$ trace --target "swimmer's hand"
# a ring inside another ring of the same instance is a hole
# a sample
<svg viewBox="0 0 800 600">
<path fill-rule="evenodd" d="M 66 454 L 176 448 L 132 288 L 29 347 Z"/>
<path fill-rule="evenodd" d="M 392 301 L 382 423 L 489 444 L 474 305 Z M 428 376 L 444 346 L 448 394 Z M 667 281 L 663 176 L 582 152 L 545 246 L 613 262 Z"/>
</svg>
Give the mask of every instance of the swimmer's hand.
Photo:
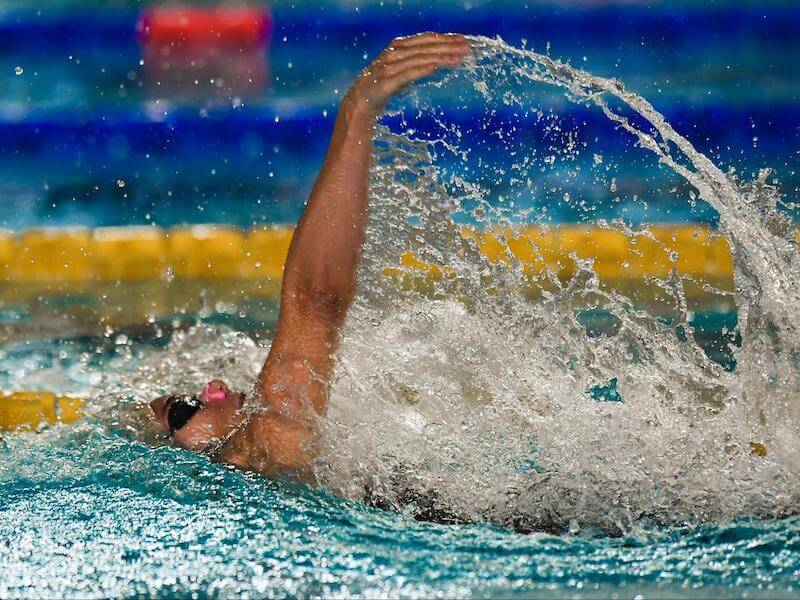
<svg viewBox="0 0 800 600">
<path fill-rule="evenodd" d="M 412 36 L 396 39 L 367 67 L 363 71 L 344 99 L 344 103 L 357 106 L 364 113 L 374 118 L 381 112 L 390 98 L 408 84 L 430 74 L 443 67 L 452 67 L 461 63 L 470 47 L 464 36 L 452 34 L 422 33 Z"/>
</svg>

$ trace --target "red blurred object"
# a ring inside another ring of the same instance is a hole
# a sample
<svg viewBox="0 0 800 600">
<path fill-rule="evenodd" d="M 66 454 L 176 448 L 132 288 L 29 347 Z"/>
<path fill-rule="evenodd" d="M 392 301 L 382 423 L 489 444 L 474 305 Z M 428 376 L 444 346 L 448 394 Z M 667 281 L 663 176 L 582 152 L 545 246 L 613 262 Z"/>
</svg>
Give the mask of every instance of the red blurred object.
<svg viewBox="0 0 800 600">
<path fill-rule="evenodd" d="M 152 89 L 158 94 L 187 99 L 201 99 L 210 96 L 256 93 L 266 87 L 268 76 L 266 52 L 272 29 L 272 18 L 266 7 L 237 4 L 222 4 L 211 6 L 195 6 L 167 4 L 151 6 L 143 12 L 137 26 L 138 37 L 142 46 L 145 70 Z"/>
<path fill-rule="evenodd" d="M 220 5 L 208 7 L 166 5 L 152 7 L 144 11 L 136 28 L 146 46 L 170 46 L 177 49 L 195 46 L 205 47 L 212 45 L 220 47 L 243 49 L 255 46 L 266 48 L 272 28 L 272 19 L 266 8 L 235 5 Z"/>
</svg>

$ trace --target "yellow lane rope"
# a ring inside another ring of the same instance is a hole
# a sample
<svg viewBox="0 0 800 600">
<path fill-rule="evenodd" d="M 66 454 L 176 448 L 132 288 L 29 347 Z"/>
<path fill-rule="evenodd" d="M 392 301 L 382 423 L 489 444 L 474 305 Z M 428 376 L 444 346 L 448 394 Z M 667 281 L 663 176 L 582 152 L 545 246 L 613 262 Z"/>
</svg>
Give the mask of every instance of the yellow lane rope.
<svg viewBox="0 0 800 600">
<path fill-rule="evenodd" d="M 116 227 L 91 229 L 77 228 L 49 228 L 33 229 L 16 234 L 0 232 L 0 281 L 11 283 L 41 283 L 103 281 L 138 281 L 161 278 L 169 272 L 170 276 L 189 279 L 207 279 L 230 278 L 259 279 L 280 277 L 293 230 L 288 227 L 254 229 L 246 232 L 227 226 L 194 226 L 165 229 L 153 227 Z"/>
<path fill-rule="evenodd" d="M 51 392 L 33 391 L 18 391 L 16 392 L 0 392 L 0 431 L 23 430 L 34 430 L 46 425 L 52 425 L 58 423 L 73 423 L 82 417 L 81 409 L 84 400 L 80 398 L 59 396 Z"/>
<path fill-rule="evenodd" d="M 42 283 L 139 281 L 170 277 L 189 279 L 230 279 L 259 280 L 280 278 L 293 231 L 292 227 L 263 227 L 245 231 L 228 226 L 208 225 L 167 228 L 131 226 L 90 229 L 82 228 L 39 228 L 16 233 L 0 232 L 0 283 Z M 531 227 L 486 232 L 465 228 L 461 235 L 474 241 L 490 260 L 509 260 L 507 248 L 529 273 L 540 272 L 545 264 L 565 277 L 575 268 L 572 253 L 583 259 L 594 258 L 596 271 L 601 278 L 610 280 L 639 278 L 643 275 L 664 276 L 675 266 L 682 274 L 697 276 L 731 277 L 732 261 L 725 239 L 703 226 L 683 225 L 655 225 L 629 236 L 620 231 L 571 225 L 548 228 Z M 408 252 L 397 269 L 427 269 L 431 266 L 422 264 Z"/>
</svg>

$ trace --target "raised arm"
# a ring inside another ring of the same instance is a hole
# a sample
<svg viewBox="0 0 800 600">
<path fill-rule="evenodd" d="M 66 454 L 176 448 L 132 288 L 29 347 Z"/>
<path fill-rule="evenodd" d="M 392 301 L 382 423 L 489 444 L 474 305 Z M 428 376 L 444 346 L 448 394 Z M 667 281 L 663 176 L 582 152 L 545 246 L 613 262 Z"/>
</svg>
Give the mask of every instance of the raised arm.
<svg viewBox="0 0 800 600">
<path fill-rule="evenodd" d="M 377 117 L 390 97 L 409 83 L 444 67 L 459 64 L 470 47 L 462 36 L 427 33 L 396 40 L 362 73 L 342 102 L 327 155 L 293 238 L 285 267 L 277 332 L 259 379 L 260 394 L 268 409 L 251 420 L 239 442 L 231 445 L 226 459 L 242 467 L 270 474 L 290 473 L 300 477 L 307 476 L 314 455 L 313 434 L 317 417 L 325 413 L 327 388 L 333 365 L 332 356 L 339 344 L 339 332 L 354 294 L 356 274 L 367 221 L 367 193 L 373 128 Z"/>
<path fill-rule="evenodd" d="M 326 384 L 332 367 L 331 356 L 338 346 L 340 329 L 354 294 L 356 273 L 367 221 L 367 193 L 373 128 L 377 117 L 390 97 L 409 83 L 445 66 L 453 66 L 461 61 L 469 46 L 462 36 L 427 33 L 396 40 L 363 72 L 342 102 L 327 155 L 291 244 L 285 268 L 277 333 L 262 375 L 262 381 L 269 386 L 272 379 L 268 376 L 271 369 L 289 361 L 304 360 L 314 371 L 322 389 Z M 320 389 L 311 394 L 315 411 L 321 415 L 325 407 L 325 390 Z"/>
</svg>

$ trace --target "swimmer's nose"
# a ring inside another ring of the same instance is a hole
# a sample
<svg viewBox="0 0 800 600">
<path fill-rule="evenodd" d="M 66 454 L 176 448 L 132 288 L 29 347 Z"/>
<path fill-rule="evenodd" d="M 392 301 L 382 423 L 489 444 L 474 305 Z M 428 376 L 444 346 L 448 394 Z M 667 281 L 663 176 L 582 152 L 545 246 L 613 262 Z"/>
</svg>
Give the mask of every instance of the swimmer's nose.
<svg viewBox="0 0 800 600">
<path fill-rule="evenodd" d="M 223 400 L 227 397 L 229 390 L 223 382 L 219 380 L 211 380 L 205 387 L 202 394 L 203 398 L 208 401 L 219 401 Z"/>
<path fill-rule="evenodd" d="M 156 399 L 149 403 L 150 408 L 151 408 L 158 423 L 162 425 L 166 429 L 168 429 L 168 426 L 166 418 L 166 405 L 167 401 L 165 397 L 161 397 Z"/>
</svg>

